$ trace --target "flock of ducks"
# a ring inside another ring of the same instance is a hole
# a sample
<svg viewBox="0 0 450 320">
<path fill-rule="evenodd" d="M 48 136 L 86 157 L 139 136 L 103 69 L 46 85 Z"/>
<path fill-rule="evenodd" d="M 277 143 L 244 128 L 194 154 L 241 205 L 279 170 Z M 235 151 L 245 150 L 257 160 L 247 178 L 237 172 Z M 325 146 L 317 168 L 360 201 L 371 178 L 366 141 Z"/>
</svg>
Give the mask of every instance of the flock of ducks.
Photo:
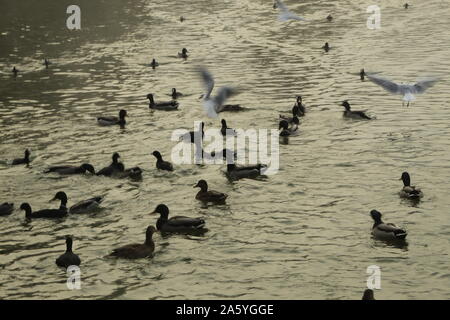
<svg viewBox="0 0 450 320">
<path fill-rule="evenodd" d="M 126 245 L 112 250 L 110 256 L 132 259 L 150 257 L 156 248 L 152 237 L 155 232 L 202 234 L 207 231 L 204 219 L 181 216 L 169 217 L 169 208 L 164 204 L 159 204 L 151 214 L 160 214 L 155 226 L 150 226 L 146 229 L 144 243 Z M 74 204 L 68 208 L 68 196 L 64 191 L 58 191 L 52 200 L 60 200 L 60 208 L 33 210 L 29 203 L 22 203 L 20 209 L 24 211 L 26 219 L 49 218 L 61 218 L 71 214 L 89 213 L 98 208 L 104 199 L 104 196 L 97 196 Z M 125 169 L 124 165 L 119 161 L 120 156 L 117 152 L 112 155 L 112 163 L 97 172 L 91 164 L 85 163 L 78 166 L 61 165 L 48 168 L 44 173 L 54 173 L 62 175 L 87 174 L 110 177 L 140 179 L 143 171 L 138 167 Z M 205 87 L 205 93 L 201 96 L 206 114 L 212 118 L 216 118 L 220 112 L 245 110 L 239 105 L 225 105 L 225 100 L 238 93 L 234 88 L 226 86 L 219 88 L 215 97 L 211 95 L 214 85 L 213 76 L 201 66 L 198 70 Z M 437 79 L 424 80 L 411 85 L 397 84 L 373 74 L 368 74 L 362 69 L 359 74 L 362 82 L 366 77 L 392 94 L 400 94 L 407 103 L 413 100 L 415 94 L 422 93 L 435 83 Z M 381 212 L 371 209 L 370 214 L 373 220 L 372 234 L 376 239 L 391 241 L 404 241 L 407 235 L 406 230 L 391 223 L 383 223 Z M 297 96 L 295 103 L 291 110 L 292 115 L 279 115 L 279 137 L 287 137 L 297 134 L 300 124 L 299 117 L 305 117 L 306 108 L 302 101 L 302 96 Z M 261 164 L 240 167 L 228 162 L 226 174 L 231 180 L 262 177 L 266 165 Z M 194 198 L 205 203 L 222 204 L 229 198 L 227 194 L 209 189 L 207 182 L 202 179 L 193 187 L 200 189 Z M 173 87 L 170 101 L 155 101 L 153 94 L 148 94 L 149 108 L 168 111 L 176 110 L 179 106 L 177 99 L 184 96 Z M 81 264 L 81 259 L 73 251 L 73 238 L 66 236 L 66 252 L 56 259 L 56 264 L 61 267 Z M 416 201 L 420 200 L 423 196 L 421 189 L 411 185 L 409 172 L 402 172 L 403 187 L 399 193 L 400 197 Z M 127 110 L 120 110 L 117 116 L 98 116 L 97 123 L 103 126 L 126 125 Z M 280 0 L 276 0 L 273 7 L 280 10 L 279 21 L 297 20 L 308 21 L 291 12 Z M 373 120 L 363 111 L 353 111 L 348 100 L 342 102 L 344 117 L 361 120 Z M 173 171 L 173 164 L 164 160 L 160 152 L 155 150 L 152 154 L 156 159 L 156 168 L 160 170 Z M 192 131 L 182 138 L 191 143 L 196 143 L 196 135 L 204 136 L 204 123 L 202 122 L 198 132 Z M 27 148 L 23 158 L 13 159 L 11 165 L 29 165 L 31 152 Z M 6 202 L 0 205 L 0 216 L 7 216 L 14 212 L 14 204 Z M 226 119 L 221 119 L 221 132 L 223 136 L 236 135 L 235 131 L 227 126 Z M 373 290 L 368 289 L 364 292 L 363 300 L 374 300 Z M 188 50 L 184 47 L 177 57 L 188 59 Z M 209 154 L 203 151 L 202 146 L 196 146 L 200 148 L 202 157 L 215 157 L 214 151 Z M 149 65 L 154 69 L 160 65 L 154 58 Z M 233 152 L 224 148 L 222 152 L 225 159 Z M 330 49 L 328 42 L 322 47 L 327 53 Z M 48 68 L 51 62 L 46 58 L 43 64 Z M 14 66 L 13 72 L 16 77 L 19 70 Z M 331 22 L 334 18 L 329 14 L 326 19 Z M 180 22 L 184 21 L 185 17 L 180 17 Z M 405 10 L 410 5 L 404 4 Z"/>
</svg>

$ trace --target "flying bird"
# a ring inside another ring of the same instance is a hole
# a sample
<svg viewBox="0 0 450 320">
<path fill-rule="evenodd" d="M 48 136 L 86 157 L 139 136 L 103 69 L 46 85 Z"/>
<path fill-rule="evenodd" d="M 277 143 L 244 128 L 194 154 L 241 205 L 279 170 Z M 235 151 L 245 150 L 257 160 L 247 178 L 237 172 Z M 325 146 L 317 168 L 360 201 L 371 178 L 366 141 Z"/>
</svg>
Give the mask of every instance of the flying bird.
<svg viewBox="0 0 450 320">
<path fill-rule="evenodd" d="M 433 78 L 428 79 L 419 81 L 414 84 L 398 84 L 391 81 L 383 78 L 377 75 L 364 73 L 369 79 L 369 80 L 380 86 L 389 92 L 393 94 L 398 94 L 403 96 L 403 106 L 406 100 L 408 107 L 411 101 L 415 100 L 415 94 L 421 94 L 425 92 L 429 88 L 435 84 L 439 79 Z"/>
<path fill-rule="evenodd" d="M 276 0 L 276 6 L 280 11 L 278 18 L 280 22 L 281 21 L 296 20 L 301 21 L 305 21 L 307 20 L 303 18 L 298 16 L 290 11 L 282 1 L 278 0 Z M 275 5 L 274 3 L 274 7 L 275 9 Z"/>
</svg>

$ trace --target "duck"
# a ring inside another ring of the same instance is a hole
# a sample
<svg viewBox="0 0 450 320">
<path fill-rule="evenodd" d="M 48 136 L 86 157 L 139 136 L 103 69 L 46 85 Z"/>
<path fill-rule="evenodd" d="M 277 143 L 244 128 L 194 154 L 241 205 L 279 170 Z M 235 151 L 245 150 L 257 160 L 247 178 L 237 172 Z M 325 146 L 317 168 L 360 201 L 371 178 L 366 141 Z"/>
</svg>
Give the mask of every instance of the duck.
<svg viewBox="0 0 450 320">
<path fill-rule="evenodd" d="M 205 123 L 201 121 L 200 126 L 198 131 L 191 131 L 187 133 L 182 135 L 179 139 L 188 142 L 190 142 L 196 144 L 196 137 L 200 135 L 201 132 L 201 139 L 203 139 L 205 134 L 204 131 Z"/>
<path fill-rule="evenodd" d="M 30 149 L 26 149 L 24 153 L 24 158 L 17 158 L 12 161 L 12 165 L 17 165 L 24 164 L 28 165 L 31 162 L 29 158 L 31 154 L 32 153 L 28 150 Z"/>
<path fill-rule="evenodd" d="M 146 230 L 146 236 L 144 244 L 130 244 L 114 249 L 110 255 L 121 258 L 134 259 L 144 258 L 148 257 L 153 254 L 155 248 L 155 244 L 152 238 L 156 230 L 154 226 L 149 226 Z"/>
<path fill-rule="evenodd" d="M 280 121 L 279 125 L 279 129 L 283 129 L 282 130 L 279 135 L 283 137 L 292 135 L 297 132 L 298 128 L 300 124 L 299 120 L 297 116 L 294 116 L 293 119 L 291 127 L 289 127 L 289 122 L 286 120 L 284 120 Z"/>
<path fill-rule="evenodd" d="M 141 180 L 142 178 L 142 172 L 141 168 L 137 167 L 138 166 L 126 169 L 125 168 L 123 164 L 124 163 L 118 163 L 117 167 L 117 171 L 113 172 L 113 176 L 117 178 L 129 178 L 133 180 Z"/>
<path fill-rule="evenodd" d="M 376 210 L 372 210 L 370 213 L 374 221 L 374 224 L 372 228 L 372 235 L 381 240 L 403 240 L 406 238 L 407 234 L 406 230 L 395 225 L 391 223 L 385 223 L 381 220 L 381 216 L 382 216 L 380 212 Z"/>
<path fill-rule="evenodd" d="M 159 204 L 152 213 L 159 213 L 160 216 L 157 221 L 156 226 L 157 230 L 163 232 L 186 233 L 194 232 L 199 231 L 207 231 L 204 227 L 206 222 L 201 218 L 193 218 L 182 216 L 176 216 L 169 219 L 169 208 L 164 204 Z"/>
<path fill-rule="evenodd" d="M 405 9 L 408 9 L 409 5 L 408 3 L 405 3 L 404 6 Z"/>
<path fill-rule="evenodd" d="M 109 166 L 102 169 L 95 174 L 98 176 L 102 175 L 105 176 L 110 176 L 117 172 L 120 172 L 122 168 L 119 164 L 118 160 L 120 157 L 119 153 L 115 152 L 112 156 L 112 162 Z"/>
<path fill-rule="evenodd" d="M 183 94 L 177 91 L 176 88 L 172 88 L 172 91 L 171 96 L 173 100 L 177 100 L 176 99 L 181 97 L 182 95 L 183 97 Z"/>
<path fill-rule="evenodd" d="M 12 71 L 14 75 L 14 77 L 17 77 L 17 75 L 19 71 L 15 66 L 14 66 L 12 70 Z"/>
<path fill-rule="evenodd" d="M 236 112 L 245 110 L 246 109 L 239 104 L 225 104 L 227 105 L 222 105 L 220 112 Z"/>
<path fill-rule="evenodd" d="M 153 95 L 151 93 L 147 95 L 147 99 L 149 99 L 149 108 L 152 109 L 170 111 L 175 110 L 178 108 L 179 104 L 178 102 L 173 100 L 171 101 L 161 102 L 155 103 Z"/>
<path fill-rule="evenodd" d="M 97 209 L 104 199 L 104 197 L 102 196 L 97 196 L 99 197 L 95 197 L 85 200 L 79 202 L 70 207 L 68 211 L 71 214 L 81 214 L 90 212 Z M 52 200 L 60 200 L 61 202 L 61 206 L 66 206 L 67 204 L 68 198 L 66 193 L 62 191 L 58 191 Z"/>
<path fill-rule="evenodd" d="M 45 209 L 33 212 L 31 206 L 27 203 L 22 203 L 20 207 L 20 209 L 25 211 L 25 215 L 27 219 L 42 218 L 60 218 L 65 217 L 68 213 L 67 208 L 64 206 L 60 206 L 60 208 L 56 209 Z"/>
<path fill-rule="evenodd" d="M 88 172 L 94 175 L 95 175 L 95 170 L 94 168 L 91 164 L 85 163 L 80 166 L 68 166 L 70 165 L 64 166 L 57 166 L 49 167 L 46 171 L 45 169 L 44 173 L 57 173 L 63 175 L 82 174 L 86 174 L 84 173 Z"/>
<path fill-rule="evenodd" d="M 366 289 L 363 294 L 362 299 L 363 300 L 377 300 L 374 297 L 374 291 L 371 289 Z"/>
<path fill-rule="evenodd" d="M 372 118 L 366 115 L 364 111 L 352 111 L 349 103 L 346 99 L 345 101 L 343 101 L 341 105 L 344 106 L 345 110 L 343 113 L 343 116 L 347 118 L 357 119 L 362 120 L 371 120 Z"/>
<path fill-rule="evenodd" d="M 290 117 L 283 115 L 280 114 L 279 117 L 280 120 L 285 120 L 289 123 L 292 123 L 294 121 L 294 117 L 302 116 L 303 114 L 303 112 L 302 114 L 298 105 L 294 105 L 292 109 L 292 117 Z"/>
<path fill-rule="evenodd" d="M 51 63 L 47 58 L 44 58 L 43 66 L 44 64 L 46 67 L 47 70 L 48 68 Z"/>
<path fill-rule="evenodd" d="M 73 253 L 72 249 L 73 241 L 72 237 L 68 236 L 66 238 L 66 252 L 58 257 L 56 261 L 57 266 L 67 268 L 72 265 L 78 266 L 81 264 L 81 260 L 77 254 Z"/>
<path fill-rule="evenodd" d="M 328 19 L 326 20 L 330 22 L 334 19 L 333 18 L 331 14 L 329 14 L 326 19 Z"/>
<path fill-rule="evenodd" d="M 328 52 L 330 49 L 330 47 L 327 41 L 323 47 L 322 48 L 326 51 L 324 52 Z"/>
<path fill-rule="evenodd" d="M 173 171 L 173 166 L 170 162 L 166 161 L 163 160 L 162 156 L 159 151 L 153 151 L 152 155 L 157 159 L 156 166 L 157 169 L 169 171 Z"/>
<path fill-rule="evenodd" d="M 419 199 L 423 197 L 423 193 L 420 188 L 413 186 L 410 185 L 410 180 L 411 182 L 410 176 L 408 172 L 403 172 L 401 176 L 400 180 L 402 180 L 404 185 L 400 192 L 400 197 L 404 198 L 413 199 Z"/>
<path fill-rule="evenodd" d="M 186 21 L 185 20 L 184 16 L 180 16 L 180 22 Z"/>
<path fill-rule="evenodd" d="M 4 202 L 6 203 L 0 204 L 0 216 L 4 216 L 12 214 L 12 213 L 14 209 L 14 204 L 12 203 Z"/>
<path fill-rule="evenodd" d="M 228 163 L 227 166 L 227 176 L 233 180 L 237 180 L 245 178 L 255 178 L 261 175 L 262 175 L 262 169 L 266 169 L 266 165 L 258 164 L 254 166 L 238 167 L 233 163 Z"/>
<path fill-rule="evenodd" d="M 196 199 L 204 202 L 223 203 L 224 203 L 226 199 L 228 196 L 227 194 L 212 190 L 208 190 L 208 185 L 206 181 L 202 179 L 202 180 L 197 181 L 199 182 L 193 187 L 196 188 L 200 188 L 200 190 L 196 195 Z"/>
<path fill-rule="evenodd" d="M 126 123 L 125 117 L 127 117 L 127 111 L 122 109 L 122 110 L 119 111 L 119 115 L 118 117 L 112 116 L 103 116 L 97 117 L 97 121 L 99 125 L 106 126 L 117 125 L 124 126 Z"/>
<path fill-rule="evenodd" d="M 188 58 L 187 52 L 189 51 L 185 48 L 183 48 L 181 52 L 178 53 L 178 57 L 186 59 Z"/>
<path fill-rule="evenodd" d="M 229 136 L 236 136 L 237 134 L 235 130 L 231 128 L 228 127 L 225 119 L 222 119 L 221 122 L 221 133 L 224 137 Z"/>
<path fill-rule="evenodd" d="M 151 64 L 150 62 L 150 67 L 151 65 L 152 69 L 155 69 L 158 65 L 159 67 L 159 63 L 155 61 L 157 60 L 153 58 Z"/>
<path fill-rule="evenodd" d="M 361 81 L 364 81 L 365 79 L 365 72 L 364 68 L 362 69 L 361 69 L 359 74 L 360 76 Z"/>
</svg>

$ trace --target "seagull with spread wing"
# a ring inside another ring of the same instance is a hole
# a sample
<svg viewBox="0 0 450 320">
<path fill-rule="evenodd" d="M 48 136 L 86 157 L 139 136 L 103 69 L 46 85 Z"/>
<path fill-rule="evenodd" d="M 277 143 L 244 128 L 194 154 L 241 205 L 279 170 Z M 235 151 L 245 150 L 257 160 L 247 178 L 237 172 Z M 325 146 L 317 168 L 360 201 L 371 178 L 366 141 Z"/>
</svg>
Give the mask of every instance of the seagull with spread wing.
<svg viewBox="0 0 450 320">
<path fill-rule="evenodd" d="M 211 96 L 212 91 L 214 87 L 214 80 L 212 74 L 208 72 L 205 68 L 201 67 L 198 70 L 201 75 L 205 88 L 205 92 L 202 96 L 203 100 L 203 105 L 204 109 L 209 117 L 214 118 L 218 117 L 218 113 L 222 111 L 225 101 L 230 97 L 238 93 L 235 88 L 224 86 L 217 90 L 217 94 L 215 97 Z"/>
<path fill-rule="evenodd" d="M 380 86 L 389 92 L 393 94 L 398 94 L 403 96 L 403 106 L 405 101 L 407 101 L 407 105 L 408 107 L 411 101 L 415 100 L 415 94 L 420 94 L 425 92 L 429 88 L 435 84 L 439 79 L 437 78 L 432 78 L 424 80 L 419 81 L 414 84 L 397 84 L 391 81 L 374 74 L 369 74 L 365 73 L 369 80 Z"/>
<path fill-rule="evenodd" d="M 291 12 L 281 0 L 276 0 L 276 7 L 274 2 L 274 8 L 277 7 L 280 11 L 278 18 L 279 20 L 284 22 L 289 20 L 293 20 L 306 21 L 306 19 L 302 18 Z"/>
</svg>

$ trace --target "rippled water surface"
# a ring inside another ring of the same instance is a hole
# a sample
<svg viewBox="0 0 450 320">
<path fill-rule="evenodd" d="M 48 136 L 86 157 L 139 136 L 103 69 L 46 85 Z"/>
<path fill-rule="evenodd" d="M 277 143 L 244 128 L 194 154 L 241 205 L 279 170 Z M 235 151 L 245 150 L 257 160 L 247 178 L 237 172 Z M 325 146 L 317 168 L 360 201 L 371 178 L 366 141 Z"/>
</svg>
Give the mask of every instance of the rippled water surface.
<svg viewBox="0 0 450 320">
<path fill-rule="evenodd" d="M 176 1 L 161 0 L 111 1 L 78 1 L 82 11 L 81 31 L 70 31 L 65 26 L 67 1 L 23 1 L 1 0 L 0 41 L 0 142 L 0 202 L 15 202 L 16 210 L 12 215 L 0 218 L 0 298 L 15 299 L 118 299 L 359 299 L 366 285 L 366 267 L 376 264 L 381 268 L 381 289 L 375 292 L 376 299 L 450 299 L 449 244 L 450 234 L 448 184 L 450 180 L 449 34 L 450 1 L 413 2 L 408 10 L 403 9 L 401 1 L 383 1 L 381 5 L 381 30 L 368 30 L 366 9 L 373 1 L 355 0 L 285 1 L 292 10 L 310 21 L 279 23 L 270 0 Z M 173 173 L 158 172 L 151 152 L 157 148 L 168 160 L 175 143 L 170 140 L 173 129 L 193 129 L 194 121 L 205 120 L 207 128 L 220 127 L 220 119 L 206 119 L 198 98 L 203 89 L 193 67 L 205 64 L 216 77 L 216 87 L 227 84 L 241 88 L 241 93 L 229 101 L 251 109 L 243 113 L 221 113 L 232 128 L 277 128 L 278 114 L 291 109 L 296 95 L 301 94 L 309 112 L 302 121 L 300 135 L 280 147 L 280 171 L 264 180 L 242 180 L 231 184 L 224 175 L 224 165 L 176 165 Z M 168 204 L 172 215 L 203 216 L 210 231 L 202 237 L 175 235 L 168 237 L 155 234 L 156 251 L 153 258 L 131 261 L 106 258 L 114 247 L 143 240 L 146 226 L 155 224 L 157 216 L 150 214 L 158 203 Z M 101 211 L 86 215 L 72 215 L 62 220 L 27 220 L 18 208 L 25 201 L 37 209 L 55 206 L 47 201 L 60 189 L 69 195 L 69 205 L 97 194 L 107 195 Z M 93 176 L 60 177 L 41 173 L 50 165 L 90 163 L 98 169 L 109 164 L 112 152 L 119 152 L 126 166 L 139 166 L 144 170 L 142 182 Z M 412 82 L 421 76 L 440 75 L 443 79 L 406 109 L 398 96 L 391 96 L 370 81 L 360 82 L 358 72 L 363 67 L 396 81 Z M 406 226 L 409 233 L 407 246 L 395 246 L 374 240 L 370 234 L 372 222 L 368 212 L 375 208 L 382 212 L 386 221 Z M 66 272 L 55 265 L 55 258 L 65 250 L 64 237 L 70 233 L 74 238 L 74 251 L 81 256 L 82 290 L 66 289 Z M 194 198 L 197 190 L 191 187 L 200 179 L 206 179 L 212 188 L 229 194 L 226 205 L 204 207 Z M 426 195 L 418 205 L 400 200 L 397 193 L 401 187 L 400 174 L 407 169 Z M 152 91 L 157 100 L 166 100 L 173 86 L 184 94 L 177 112 L 149 111 L 145 96 Z M 355 109 L 365 109 L 377 119 L 366 123 L 342 119 L 341 100 L 349 99 Z M 95 117 L 101 114 L 116 115 L 119 109 L 127 109 L 129 116 L 126 129 L 97 126 Z M 25 148 L 31 148 L 33 161 L 29 167 L 8 165 L 11 159 L 21 156 Z M 186 46 L 190 55 L 186 62 L 176 56 Z M 154 56 L 161 65 L 153 71 L 148 65 Z M 10 72 L 14 65 L 21 71 L 15 80 Z M 45 56 L 53 63 L 47 71 L 42 63 Z M 332 48 L 327 54 L 320 48 L 327 41 Z M 331 12 L 332 23 L 324 18 Z"/>
</svg>

